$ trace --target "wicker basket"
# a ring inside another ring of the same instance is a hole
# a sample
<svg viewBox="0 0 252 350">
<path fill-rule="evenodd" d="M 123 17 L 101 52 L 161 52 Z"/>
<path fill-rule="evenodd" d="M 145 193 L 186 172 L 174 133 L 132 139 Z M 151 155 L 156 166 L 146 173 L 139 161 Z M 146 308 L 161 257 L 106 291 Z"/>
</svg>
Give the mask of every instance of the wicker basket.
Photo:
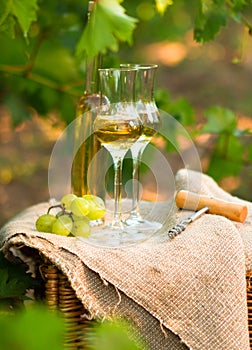
<svg viewBox="0 0 252 350">
<path fill-rule="evenodd" d="M 90 336 L 92 333 L 92 328 L 95 322 L 94 320 L 89 320 L 84 317 L 88 312 L 83 306 L 79 299 L 78 299 L 67 278 L 58 268 L 48 262 L 43 264 L 40 267 L 41 275 L 45 283 L 45 302 L 50 310 L 60 312 L 64 319 L 66 326 L 66 332 L 64 344 L 64 348 L 74 350 L 80 349 L 84 350 L 87 349 L 87 344 L 90 343 Z M 249 335 L 250 341 L 250 347 L 252 350 L 252 271 L 246 275 L 247 287 L 248 322 Z"/>
<path fill-rule="evenodd" d="M 53 312 L 58 312 L 64 319 L 66 330 L 64 342 L 64 349 L 75 350 L 86 349 L 91 332 L 92 327 L 96 321 L 92 320 L 89 320 L 84 316 L 89 314 L 84 308 L 81 302 L 76 296 L 75 292 L 72 288 L 66 276 L 55 266 L 47 262 L 40 265 L 40 272 L 43 279 L 45 288 L 44 295 L 45 302 L 50 310 Z"/>
<path fill-rule="evenodd" d="M 252 271 L 248 273 L 247 274 L 246 278 L 247 282 L 247 296 L 248 314 L 248 327 L 249 331 L 250 347 L 252 350 Z"/>
</svg>

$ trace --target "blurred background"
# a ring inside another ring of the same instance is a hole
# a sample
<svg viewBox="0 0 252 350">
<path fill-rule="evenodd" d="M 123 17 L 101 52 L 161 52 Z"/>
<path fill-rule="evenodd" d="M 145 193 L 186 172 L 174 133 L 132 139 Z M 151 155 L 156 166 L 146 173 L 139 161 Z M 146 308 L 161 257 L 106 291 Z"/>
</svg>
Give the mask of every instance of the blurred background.
<svg viewBox="0 0 252 350">
<path fill-rule="evenodd" d="M 158 107 L 175 116 L 190 133 L 201 157 L 203 171 L 210 174 L 226 190 L 246 200 L 252 200 L 250 189 L 252 185 L 252 138 L 252 93 L 251 89 L 252 67 L 252 37 L 244 26 L 234 21 L 229 21 L 213 41 L 201 44 L 195 42 L 193 33 L 195 4 L 180 0 L 175 1 L 162 16 L 156 12 L 152 1 L 127 1 L 123 3 L 129 15 L 139 19 L 133 38 L 132 46 L 122 42 L 117 53 L 109 52 L 104 56 L 105 65 L 116 65 L 120 62 L 155 63 L 159 65 L 155 82 L 155 97 Z M 42 1 L 38 11 L 39 19 L 31 25 L 28 40 L 17 28 L 15 37 L 0 32 L 1 53 L 0 61 L 0 226 L 13 216 L 28 206 L 48 200 L 47 170 L 53 145 L 64 129 L 73 119 L 76 104 L 83 91 L 85 82 L 85 59 L 76 59 L 75 48 L 87 19 L 87 1 L 55 1 L 46 4 Z M 233 160 L 229 162 L 229 169 L 225 169 L 225 162 L 215 163 L 215 173 L 210 159 L 215 151 L 216 137 L 213 132 L 202 132 L 202 126 L 208 121 L 205 111 L 212 106 L 220 106 L 233 112 L 236 120 L 233 130 L 236 138 L 231 145 L 231 153 L 237 154 L 238 164 L 235 168 Z M 251 18 L 251 11 L 245 14 Z M 236 143 L 238 136 L 242 142 Z"/>
</svg>

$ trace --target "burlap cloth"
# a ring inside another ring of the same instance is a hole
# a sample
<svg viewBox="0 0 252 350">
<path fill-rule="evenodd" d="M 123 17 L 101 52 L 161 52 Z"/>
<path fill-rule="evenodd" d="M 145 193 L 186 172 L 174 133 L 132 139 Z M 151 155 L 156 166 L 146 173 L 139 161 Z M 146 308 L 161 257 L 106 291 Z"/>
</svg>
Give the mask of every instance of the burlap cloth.
<svg viewBox="0 0 252 350">
<path fill-rule="evenodd" d="M 92 317 L 101 319 L 119 315 L 130 319 L 146 343 L 146 349 L 171 349 L 180 350 L 184 349 L 243 350 L 249 349 L 249 341 L 247 321 L 246 272 L 252 269 L 252 233 L 251 216 L 252 204 L 233 197 L 224 191 L 209 177 L 200 173 L 181 169 L 176 175 L 176 189 L 198 190 L 199 184 L 201 193 L 213 195 L 224 199 L 247 203 L 249 214 L 245 223 L 235 223 L 221 216 L 206 214 L 189 225 L 184 232 L 171 241 L 167 236 L 167 230 L 182 218 L 188 216 L 192 212 L 178 210 L 173 201 L 163 204 L 153 215 L 158 217 L 164 207 L 170 206 L 170 211 L 162 231 L 144 243 L 123 249 L 105 249 L 86 244 L 74 238 L 70 238 L 36 232 L 34 225 L 36 218 L 47 209 L 49 203 L 42 203 L 27 209 L 4 226 L 1 231 L 1 250 L 7 254 L 21 255 L 25 259 L 21 247 L 31 247 L 41 252 L 60 268 L 68 277 L 74 290 Z"/>
</svg>

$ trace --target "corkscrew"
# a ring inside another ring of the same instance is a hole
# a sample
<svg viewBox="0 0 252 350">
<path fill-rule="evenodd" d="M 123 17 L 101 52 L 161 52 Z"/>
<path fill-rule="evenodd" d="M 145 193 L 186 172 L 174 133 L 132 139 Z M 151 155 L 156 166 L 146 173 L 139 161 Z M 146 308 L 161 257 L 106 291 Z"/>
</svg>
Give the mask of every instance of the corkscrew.
<svg viewBox="0 0 252 350">
<path fill-rule="evenodd" d="M 181 221 L 168 231 L 168 235 L 171 240 L 173 238 L 185 230 L 186 226 L 198 218 L 204 213 L 208 211 L 211 214 L 221 215 L 227 217 L 228 219 L 236 221 L 241 223 L 245 221 L 248 213 L 248 207 L 242 203 L 236 203 L 217 198 L 212 196 L 208 196 L 195 193 L 183 190 L 182 190 L 177 193 L 175 200 L 177 205 L 179 209 L 180 208 L 197 211 L 187 218 Z"/>
<path fill-rule="evenodd" d="M 203 207 L 203 208 L 199 210 L 190 216 L 185 219 L 182 220 L 171 229 L 168 232 L 168 236 L 171 240 L 172 239 L 183 231 L 184 231 L 188 224 L 189 224 L 194 221 L 198 218 L 204 213 L 210 209 L 207 207 Z"/>
</svg>

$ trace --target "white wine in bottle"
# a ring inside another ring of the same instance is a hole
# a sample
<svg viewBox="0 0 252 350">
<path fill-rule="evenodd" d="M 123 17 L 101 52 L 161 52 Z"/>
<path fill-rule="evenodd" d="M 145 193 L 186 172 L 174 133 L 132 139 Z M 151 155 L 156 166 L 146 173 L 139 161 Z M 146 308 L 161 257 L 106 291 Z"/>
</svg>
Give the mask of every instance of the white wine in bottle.
<svg viewBox="0 0 252 350">
<path fill-rule="evenodd" d="M 103 198 L 105 193 L 104 175 L 102 171 L 101 160 L 103 157 L 104 150 L 101 149 L 101 145 L 99 141 L 92 131 L 93 129 L 93 113 L 89 111 L 100 105 L 99 83 L 98 70 L 101 66 L 101 56 L 98 55 L 89 61 L 86 61 L 86 72 L 85 87 L 83 95 L 81 96 L 77 105 L 75 117 L 75 132 L 74 137 L 75 141 L 75 153 L 71 173 L 72 192 L 78 196 L 81 196 L 85 194 L 93 194 Z M 88 21 L 90 17 L 91 11 L 95 11 L 95 1 L 89 1 L 88 16 Z M 90 186 L 90 177 L 92 179 L 92 183 Z"/>
</svg>

